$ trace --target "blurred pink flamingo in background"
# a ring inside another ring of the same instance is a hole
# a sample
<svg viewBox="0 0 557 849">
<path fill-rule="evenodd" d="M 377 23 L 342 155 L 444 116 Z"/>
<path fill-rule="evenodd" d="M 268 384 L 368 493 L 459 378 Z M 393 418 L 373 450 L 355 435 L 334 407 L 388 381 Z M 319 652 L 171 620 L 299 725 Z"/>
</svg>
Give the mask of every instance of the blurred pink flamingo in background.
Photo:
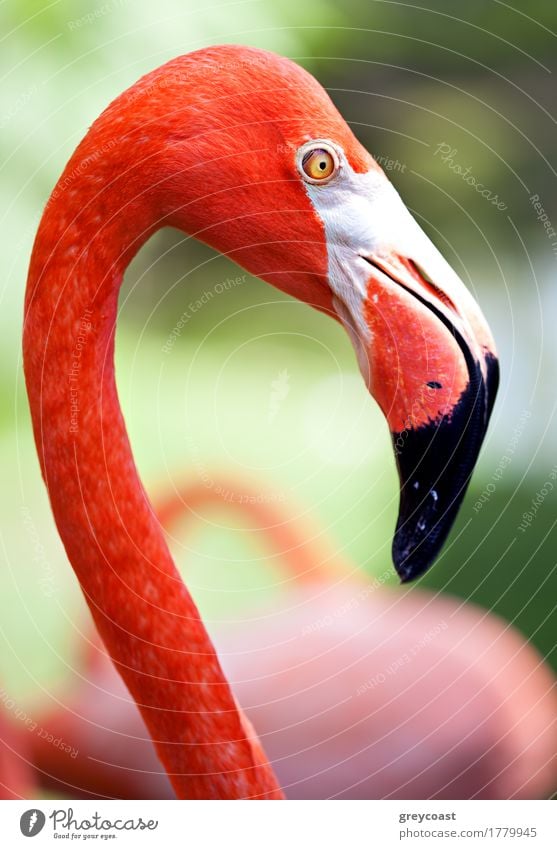
<svg viewBox="0 0 557 849">
<path fill-rule="evenodd" d="M 188 484 L 159 501 L 158 517 L 168 532 L 176 528 L 182 545 L 195 527 L 211 524 L 216 515 L 235 514 L 253 543 L 277 559 L 284 573 L 280 605 L 258 606 L 232 625 L 215 627 L 214 638 L 235 693 L 263 741 L 277 775 L 291 798 L 539 798 L 552 791 L 557 777 L 556 701 L 553 674 L 516 630 L 491 614 L 453 599 L 417 590 L 402 596 L 356 569 L 309 519 L 296 518 L 280 501 L 261 501 L 259 488 L 230 477 L 211 488 L 199 483 Z M 173 790 L 160 766 L 140 714 L 95 636 L 84 647 L 83 663 L 66 692 L 64 709 L 56 705 L 41 718 L 53 734 L 70 740 L 79 753 L 75 760 L 38 737 L 31 740 L 38 781 L 47 789 L 72 797 L 76 795 L 128 798 L 172 798 Z M 233 502 L 221 493 L 234 493 Z"/>
</svg>

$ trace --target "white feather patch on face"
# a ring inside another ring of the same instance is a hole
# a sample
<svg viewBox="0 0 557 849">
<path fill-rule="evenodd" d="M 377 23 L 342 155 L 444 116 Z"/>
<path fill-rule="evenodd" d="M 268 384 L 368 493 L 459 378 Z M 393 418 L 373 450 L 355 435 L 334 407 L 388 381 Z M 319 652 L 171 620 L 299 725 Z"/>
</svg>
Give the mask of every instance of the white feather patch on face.
<svg viewBox="0 0 557 849">
<path fill-rule="evenodd" d="M 333 295 L 333 304 L 351 337 L 360 361 L 359 346 L 371 342 L 371 334 L 363 315 L 363 302 L 366 296 L 370 267 L 359 257 L 363 253 L 367 253 L 377 242 L 373 226 L 373 211 L 376 195 L 381 193 L 381 174 L 356 174 L 348 163 L 342 149 L 335 145 L 341 166 L 336 177 L 325 185 L 303 183 L 314 207 L 324 226 L 328 253 L 328 276 Z"/>
<path fill-rule="evenodd" d="M 323 223 L 327 242 L 329 282 L 336 302 L 344 304 L 343 315 L 335 308 L 346 326 L 346 310 L 352 318 L 351 338 L 356 330 L 363 343 L 369 345 L 372 336 L 363 315 L 363 302 L 367 295 L 367 286 L 370 276 L 370 267 L 360 256 L 387 255 L 392 252 L 412 260 L 456 303 L 475 314 L 478 310 L 477 304 L 460 279 L 409 212 L 395 188 L 381 171 L 354 172 L 341 148 L 328 140 L 338 153 L 340 167 L 337 176 L 323 185 L 303 183 L 316 212 Z"/>
</svg>

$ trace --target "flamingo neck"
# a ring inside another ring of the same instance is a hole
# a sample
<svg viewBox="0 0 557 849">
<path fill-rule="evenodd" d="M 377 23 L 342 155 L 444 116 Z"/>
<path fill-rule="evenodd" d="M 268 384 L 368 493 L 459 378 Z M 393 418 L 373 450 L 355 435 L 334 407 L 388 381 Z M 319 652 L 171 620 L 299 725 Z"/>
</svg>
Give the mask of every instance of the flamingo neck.
<svg viewBox="0 0 557 849">
<path fill-rule="evenodd" d="M 155 178 L 138 134 L 111 135 L 117 125 L 100 122 L 88 134 L 68 164 L 47 205 L 34 246 L 27 288 L 24 339 L 24 364 L 34 431 L 43 474 L 58 529 L 99 631 L 115 665 L 137 703 L 179 798 L 281 798 L 282 794 L 259 743 L 238 708 L 197 609 L 174 564 L 135 467 L 116 389 L 113 358 L 118 294 L 125 268 L 142 243 L 164 222 L 153 190 Z M 122 162 L 138 164 L 123 171 Z"/>
</svg>

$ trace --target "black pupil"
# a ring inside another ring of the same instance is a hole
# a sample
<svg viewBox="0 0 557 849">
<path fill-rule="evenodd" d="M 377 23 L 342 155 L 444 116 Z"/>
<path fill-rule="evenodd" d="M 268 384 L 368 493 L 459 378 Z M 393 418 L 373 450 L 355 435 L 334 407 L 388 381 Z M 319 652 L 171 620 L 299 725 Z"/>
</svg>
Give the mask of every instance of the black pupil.
<svg viewBox="0 0 557 849">
<path fill-rule="evenodd" d="M 314 157 L 318 158 L 317 159 L 317 165 L 318 169 L 322 172 L 326 171 L 329 166 L 326 153 L 314 150 L 310 151 L 304 156 L 303 161 L 304 166 L 308 162 Z"/>
</svg>

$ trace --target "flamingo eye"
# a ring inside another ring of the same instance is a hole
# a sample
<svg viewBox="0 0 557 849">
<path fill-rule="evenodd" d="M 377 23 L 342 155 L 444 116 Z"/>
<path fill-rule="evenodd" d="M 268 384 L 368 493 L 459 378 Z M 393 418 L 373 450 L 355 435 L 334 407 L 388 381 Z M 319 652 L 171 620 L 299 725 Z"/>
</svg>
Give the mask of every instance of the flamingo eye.
<svg viewBox="0 0 557 849">
<path fill-rule="evenodd" d="M 340 165 L 338 155 L 332 146 L 324 142 L 316 141 L 302 146 L 298 152 L 298 166 L 304 179 L 308 182 L 313 183 L 320 183 L 327 182 L 338 172 Z"/>
</svg>

